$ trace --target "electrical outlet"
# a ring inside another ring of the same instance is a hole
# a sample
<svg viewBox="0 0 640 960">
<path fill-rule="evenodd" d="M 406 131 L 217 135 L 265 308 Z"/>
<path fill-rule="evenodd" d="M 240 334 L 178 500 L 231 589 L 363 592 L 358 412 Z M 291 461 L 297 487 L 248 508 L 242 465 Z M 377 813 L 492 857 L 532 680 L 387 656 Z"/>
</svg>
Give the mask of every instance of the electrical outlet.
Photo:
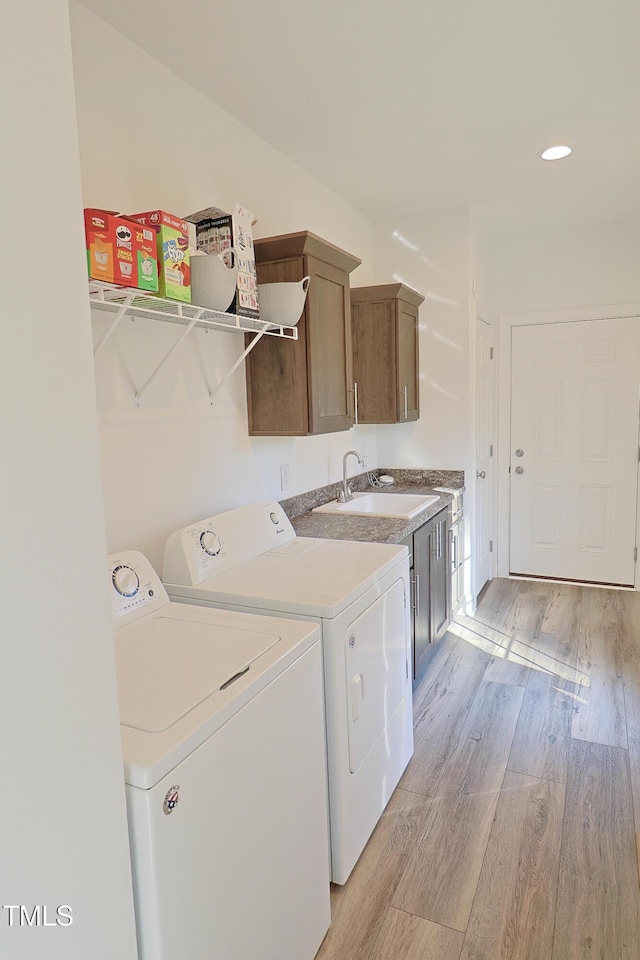
<svg viewBox="0 0 640 960">
<path fill-rule="evenodd" d="M 290 467 L 288 463 L 280 465 L 280 479 L 281 491 L 287 491 L 290 487 Z"/>
</svg>

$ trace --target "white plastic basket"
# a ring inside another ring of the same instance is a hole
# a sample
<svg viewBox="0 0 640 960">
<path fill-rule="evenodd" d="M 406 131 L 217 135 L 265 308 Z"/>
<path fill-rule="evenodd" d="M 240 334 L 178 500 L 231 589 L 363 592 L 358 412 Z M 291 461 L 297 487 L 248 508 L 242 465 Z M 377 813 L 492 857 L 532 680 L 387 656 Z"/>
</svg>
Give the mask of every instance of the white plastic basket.
<svg viewBox="0 0 640 960">
<path fill-rule="evenodd" d="M 220 253 L 208 255 L 195 255 L 191 257 L 191 298 L 193 304 L 222 312 L 226 311 L 233 301 L 236 291 L 238 268 L 237 258 L 233 247 Z M 232 265 L 228 266 L 227 259 L 231 259 Z"/>
<path fill-rule="evenodd" d="M 310 277 L 306 275 L 300 282 L 281 282 L 258 284 L 258 294 L 260 313 L 260 319 L 277 325 L 294 326 L 298 323 L 304 309 Z"/>
</svg>

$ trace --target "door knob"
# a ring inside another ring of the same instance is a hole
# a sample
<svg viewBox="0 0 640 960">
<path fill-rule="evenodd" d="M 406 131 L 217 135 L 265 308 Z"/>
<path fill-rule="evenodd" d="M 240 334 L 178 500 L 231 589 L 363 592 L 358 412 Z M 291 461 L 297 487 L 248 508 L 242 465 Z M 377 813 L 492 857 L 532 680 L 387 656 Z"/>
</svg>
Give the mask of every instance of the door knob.
<svg viewBox="0 0 640 960">
<path fill-rule="evenodd" d="M 517 450 L 516 448 L 515 455 L 518 457 L 522 457 L 524 454 L 524 450 L 520 448 L 518 448 Z"/>
<path fill-rule="evenodd" d="M 483 469 L 482 471 L 477 471 L 476 476 L 479 479 L 485 479 L 486 475 L 486 473 Z"/>
<path fill-rule="evenodd" d="M 517 466 L 515 469 L 515 473 L 519 475 L 524 473 L 524 468 L 521 466 Z"/>
</svg>

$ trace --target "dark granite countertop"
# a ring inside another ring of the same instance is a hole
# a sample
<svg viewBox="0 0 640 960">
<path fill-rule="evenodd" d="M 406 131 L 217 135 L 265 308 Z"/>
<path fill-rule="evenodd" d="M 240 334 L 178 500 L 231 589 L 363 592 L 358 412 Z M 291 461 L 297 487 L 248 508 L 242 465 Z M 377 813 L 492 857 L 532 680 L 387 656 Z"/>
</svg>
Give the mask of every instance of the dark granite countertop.
<svg viewBox="0 0 640 960">
<path fill-rule="evenodd" d="M 433 487 L 446 487 L 452 490 L 464 490 L 464 477 L 462 471 L 398 470 L 384 467 L 349 479 L 350 487 L 355 492 L 374 490 L 379 493 L 437 494 L 438 500 L 412 519 L 352 516 L 312 512 L 313 508 L 335 499 L 341 484 L 335 483 L 286 500 L 282 504 L 298 536 L 389 543 L 398 543 L 450 504 L 453 499 L 453 493 L 437 491 Z M 387 487 L 372 486 L 369 480 L 369 475 L 378 476 L 388 473 L 395 478 L 396 483 Z"/>
</svg>

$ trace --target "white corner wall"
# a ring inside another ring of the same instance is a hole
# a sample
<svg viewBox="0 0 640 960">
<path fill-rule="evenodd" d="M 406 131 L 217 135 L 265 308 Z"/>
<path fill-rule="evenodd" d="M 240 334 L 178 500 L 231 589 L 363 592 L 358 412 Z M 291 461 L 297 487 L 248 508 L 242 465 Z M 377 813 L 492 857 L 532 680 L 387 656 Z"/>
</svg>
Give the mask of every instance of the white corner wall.
<svg viewBox="0 0 640 960">
<path fill-rule="evenodd" d="M 470 305 L 469 300 L 470 261 L 469 213 L 468 209 L 452 209 L 445 211 L 434 211 L 427 217 L 407 217 L 376 224 L 374 230 L 376 283 L 402 282 L 426 297 L 419 311 L 420 341 L 420 418 L 416 423 L 378 427 L 378 453 L 381 464 L 394 466 L 468 470 L 470 461 L 469 382 Z"/>
<path fill-rule="evenodd" d="M 249 438 L 243 365 L 209 406 L 208 387 L 214 386 L 244 349 L 242 335 L 197 330 L 160 373 L 136 409 L 134 394 L 179 329 L 168 325 L 127 321 L 96 361 L 97 395 L 109 550 L 140 548 L 159 568 L 166 538 L 175 528 L 209 514 L 263 498 L 280 499 L 340 479 L 343 452 L 354 447 L 364 452 L 371 467 L 377 464 L 376 427 L 358 427 L 348 432 L 309 438 Z M 308 229 L 362 259 L 363 265 L 351 275 L 354 286 L 374 282 L 372 225 L 354 209 L 74 0 L 70 6 L 84 204 L 132 212 L 159 207 L 183 215 L 213 204 L 230 210 L 239 201 L 258 218 L 253 235 L 261 237 Z M 290 464 L 290 490 L 280 490 L 280 465 Z M 94 333 L 97 337 L 108 321 L 94 318 Z"/>
<path fill-rule="evenodd" d="M 5 138 L 0 204 L 3 227 L 3 348 L 0 354 L 0 409 L 2 413 L 2 560 L 1 564 L 2 662 L 0 673 L 2 795 L 0 837 L 0 956 L 12 960 L 135 960 L 136 951 L 111 624 L 106 581 L 106 561 L 89 319 L 82 247 L 81 194 L 67 1 L 36 0 L 10 8 L 0 40 L 1 126 Z M 58 906 L 70 906 L 72 925 L 55 925 Z M 20 905 L 33 920 L 35 906 L 40 907 L 39 924 L 20 925 Z"/>
</svg>

